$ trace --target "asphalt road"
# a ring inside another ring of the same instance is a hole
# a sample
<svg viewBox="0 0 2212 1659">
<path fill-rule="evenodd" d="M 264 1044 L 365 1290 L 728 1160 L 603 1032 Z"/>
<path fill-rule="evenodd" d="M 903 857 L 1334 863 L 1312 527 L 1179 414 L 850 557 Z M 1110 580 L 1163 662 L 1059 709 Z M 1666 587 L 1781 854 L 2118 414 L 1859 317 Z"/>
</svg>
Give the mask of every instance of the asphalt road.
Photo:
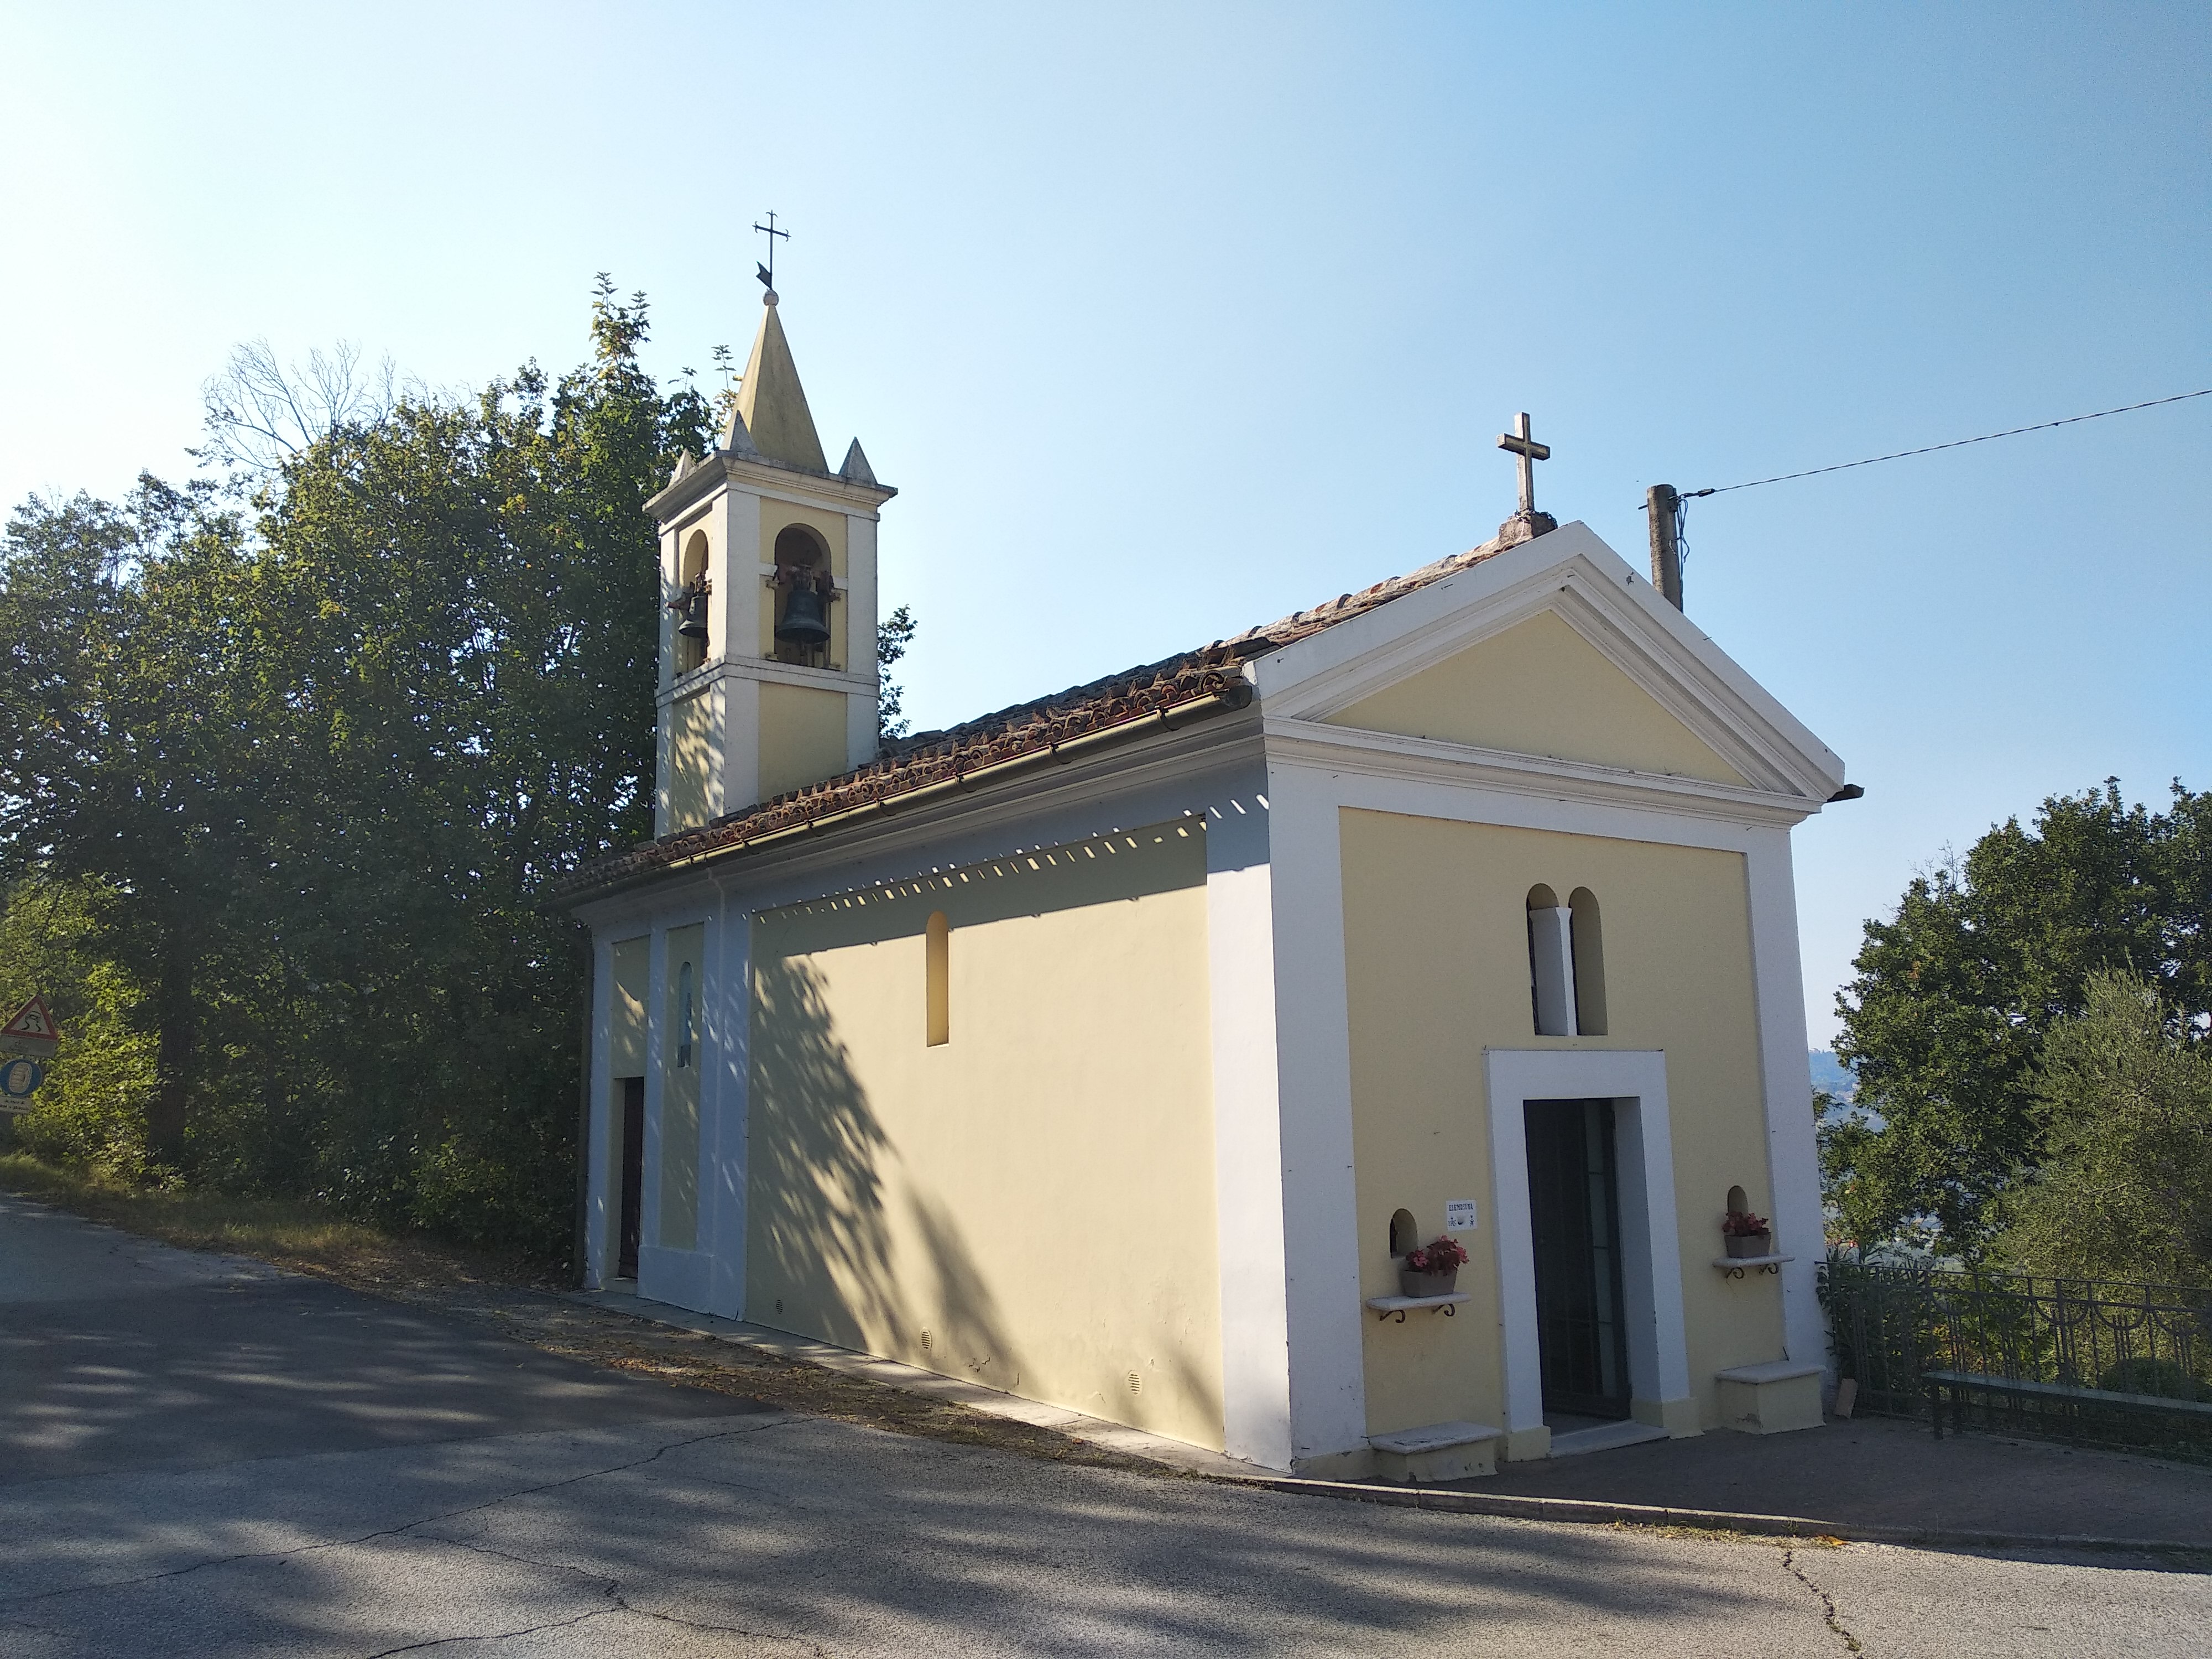
<svg viewBox="0 0 2212 1659">
<path fill-rule="evenodd" d="M 2212 1643 L 2212 1579 L 2139 1561 L 2001 1559 L 1868 1547 L 1821 1547 L 1417 1513 L 1042 1462 L 769 1411 L 573 1364 L 441 1321 L 243 1264 L 182 1255 L 0 1199 L 0 1656 L 86 1656 L 686 1655 L 1729 1655 L 2019 1656 L 2202 1655 Z"/>
</svg>

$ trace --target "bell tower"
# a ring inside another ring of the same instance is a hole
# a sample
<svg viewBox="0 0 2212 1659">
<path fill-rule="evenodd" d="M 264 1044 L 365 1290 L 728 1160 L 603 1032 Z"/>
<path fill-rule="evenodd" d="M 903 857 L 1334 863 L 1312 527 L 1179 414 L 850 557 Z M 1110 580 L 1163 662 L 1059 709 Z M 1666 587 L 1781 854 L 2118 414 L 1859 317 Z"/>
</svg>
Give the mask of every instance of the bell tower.
<svg viewBox="0 0 2212 1659">
<path fill-rule="evenodd" d="M 866 764 L 878 750 L 878 509 L 897 492 L 877 483 L 856 438 L 836 471 L 829 470 L 770 288 L 733 411 L 714 451 L 702 460 L 683 454 L 667 485 L 645 504 L 659 525 L 662 619 L 658 696 L 655 836 L 689 829 Z"/>
</svg>

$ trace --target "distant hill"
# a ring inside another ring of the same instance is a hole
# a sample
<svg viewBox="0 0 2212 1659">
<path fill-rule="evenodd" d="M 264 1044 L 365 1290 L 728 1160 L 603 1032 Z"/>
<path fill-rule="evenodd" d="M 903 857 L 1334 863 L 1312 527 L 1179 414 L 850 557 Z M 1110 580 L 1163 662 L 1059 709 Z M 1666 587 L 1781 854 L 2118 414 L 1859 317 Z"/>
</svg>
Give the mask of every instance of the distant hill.
<svg viewBox="0 0 2212 1659">
<path fill-rule="evenodd" d="M 1824 1090 L 1840 1102 L 1850 1102 L 1855 1097 L 1856 1083 L 1851 1073 L 1840 1063 L 1832 1051 L 1812 1051 L 1809 1055 L 1812 1083 L 1815 1090 Z"/>
</svg>

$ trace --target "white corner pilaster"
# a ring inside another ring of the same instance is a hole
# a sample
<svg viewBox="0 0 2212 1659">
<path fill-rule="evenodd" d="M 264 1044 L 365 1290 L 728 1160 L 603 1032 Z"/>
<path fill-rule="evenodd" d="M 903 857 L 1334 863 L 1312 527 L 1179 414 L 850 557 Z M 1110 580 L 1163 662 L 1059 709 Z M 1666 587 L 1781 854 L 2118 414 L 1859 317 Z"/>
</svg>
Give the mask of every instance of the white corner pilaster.
<svg viewBox="0 0 2212 1659">
<path fill-rule="evenodd" d="M 660 1245 L 659 1212 L 662 1159 L 662 1105 L 664 1092 L 664 1047 L 667 976 L 667 929 L 656 921 L 649 936 L 645 1036 L 645 1079 L 640 1215 L 641 1247 L 640 1292 L 652 1297 L 654 1289 L 645 1282 L 647 1276 L 647 1251 Z"/>
<path fill-rule="evenodd" d="M 1272 884 L 1264 772 L 1226 790 L 1206 817 L 1207 908 L 1216 1202 L 1221 1319 L 1224 1445 L 1229 1455 L 1287 1472 L 1292 1458 L 1285 1267 L 1284 1161 L 1279 1075 Z"/>
<path fill-rule="evenodd" d="M 1826 1255 L 1826 1225 L 1820 1184 L 1791 848 L 1787 830 L 1777 828 L 1750 832 L 1746 859 L 1775 1249 L 1795 1258 L 1780 1267 L 1785 1358 L 1802 1363 L 1832 1364 L 1816 1287 L 1818 1267 Z"/>
<path fill-rule="evenodd" d="M 611 941 L 596 935 L 592 943 L 587 1121 L 585 1146 L 579 1150 L 586 1163 L 584 1284 L 586 1289 L 601 1289 L 606 1284 L 613 1218 L 613 1153 L 611 1070 L 613 955 Z"/>
<path fill-rule="evenodd" d="M 708 1310 L 726 1318 L 744 1318 L 749 1190 L 750 1024 L 750 915 L 724 895 L 720 896 L 702 958 L 710 966 L 704 1004 L 705 1083 L 712 1096 L 712 1154 L 702 1163 L 701 1186 L 711 1221 L 702 1235 L 702 1248 L 711 1255 Z"/>
<path fill-rule="evenodd" d="M 1278 766 L 1270 770 L 1267 801 L 1285 1273 L 1285 1325 L 1290 1358 L 1291 1450 L 1294 1461 L 1365 1454 L 1366 1428 L 1352 1128 L 1339 807 L 1332 778 L 1326 774 Z"/>
</svg>

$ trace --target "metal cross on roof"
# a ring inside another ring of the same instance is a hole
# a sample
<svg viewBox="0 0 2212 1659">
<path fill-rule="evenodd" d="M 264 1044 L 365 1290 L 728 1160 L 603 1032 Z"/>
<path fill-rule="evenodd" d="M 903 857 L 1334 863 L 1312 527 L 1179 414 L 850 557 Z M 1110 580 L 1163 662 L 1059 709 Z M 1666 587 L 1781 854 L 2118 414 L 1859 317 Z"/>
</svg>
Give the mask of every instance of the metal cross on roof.
<svg viewBox="0 0 2212 1659">
<path fill-rule="evenodd" d="M 1550 459 L 1550 447 L 1532 439 L 1530 416 L 1526 411 L 1517 414 L 1515 433 L 1498 436 L 1498 447 L 1516 454 L 1519 477 L 1518 515 L 1525 517 L 1534 514 L 1533 463 Z"/>
<path fill-rule="evenodd" d="M 775 239 L 790 240 L 790 232 L 775 228 L 776 213 L 769 211 L 767 216 L 769 222 L 765 226 L 756 222 L 752 228 L 769 237 L 767 264 L 757 265 L 757 278 L 763 285 L 771 301 L 775 298 L 774 277 L 774 264 L 775 254 Z"/>
</svg>

